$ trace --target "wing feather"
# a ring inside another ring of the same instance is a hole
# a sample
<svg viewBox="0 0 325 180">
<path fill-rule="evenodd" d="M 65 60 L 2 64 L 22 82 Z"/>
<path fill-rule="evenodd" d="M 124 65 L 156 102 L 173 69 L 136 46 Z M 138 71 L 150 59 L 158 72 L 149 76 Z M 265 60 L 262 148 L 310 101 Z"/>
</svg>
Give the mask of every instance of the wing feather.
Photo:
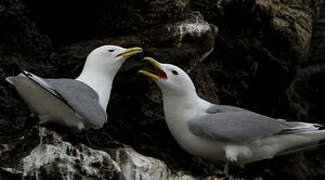
<svg viewBox="0 0 325 180">
<path fill-rule="evenodd" d="M 22 71 L 23 75 L 30 79 L 36 83 L 45 90 L 49 92 L 54 96 L 61 100 L 75 112 L 82 117 L 81 120 L 85 125 L 86 128 L 99 129 L 104 125 L 107 120 L 107 115 L 104 109 L 100 105 L 98 101 L 98 94 L 90 87 L 86 84 L 80 81 L 72 79 L 44 79 L 26 71 Z"/>
<path fill-rule="evenodd" d="M 299 122 L 289 122 L 282 119 L 275 119 L 265 116 L 246 110 L 242 110 L 238 109 L 234 111 L 232 110 L 228 111 L 224 109 L 219 111 L 217 113 L 209 114 L 191 119 L 188 123 L 189 128 L 191 132 L 198 136 L 211 140 L 215 141 L 228 142 L 235 142 L 237 143 L 253 141 L 263 137 L 271 136 L 276 134 L 283 133 L 295 133 L 305 131 L 315 130 L 319 129 L 319 125 L 315 124 Z M 229 108 L 230 106 L 226 107 Z"/>
</svg>

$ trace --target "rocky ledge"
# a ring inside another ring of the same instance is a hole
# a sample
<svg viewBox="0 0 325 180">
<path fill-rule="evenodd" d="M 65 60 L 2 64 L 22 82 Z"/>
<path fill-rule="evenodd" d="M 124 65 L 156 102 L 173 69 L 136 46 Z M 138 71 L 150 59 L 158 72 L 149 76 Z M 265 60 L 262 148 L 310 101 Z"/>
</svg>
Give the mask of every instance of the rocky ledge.
<svg viewBox="0 0 325 180">
<path fill-rule="evenodd" d="M 14 167 L 1 168 L 0 179 L 36 179 L 40 180 L 45 179 L 109 179 L 136 180 L 150 180 L 155 179 L 178 180 L 193 180 L 202 179 L 181 171 L 174 172 L 170 170 L 164 162 L 160 160 L 142 155 L 138 153 L 130 147 L 116 148 L 110 149 L 106 152 L 101 150 L 95 150 L 82 144 L 78 144 L 72 145 L 71 143 L 64 141 L 62 137 L 57 133 L 44 127 L 38 127 L 39 135 L 39 143 L 33 148 L 31 152 L 17 162 L 18 166 Z M 2 149 L 0 156 L 10 152 L 17 147 L 15 145 L 9 146 L 2 144 Z M 204 179 L 214 180 L 219 178 L 213 177 L 208 177 Z"/>
</svg>

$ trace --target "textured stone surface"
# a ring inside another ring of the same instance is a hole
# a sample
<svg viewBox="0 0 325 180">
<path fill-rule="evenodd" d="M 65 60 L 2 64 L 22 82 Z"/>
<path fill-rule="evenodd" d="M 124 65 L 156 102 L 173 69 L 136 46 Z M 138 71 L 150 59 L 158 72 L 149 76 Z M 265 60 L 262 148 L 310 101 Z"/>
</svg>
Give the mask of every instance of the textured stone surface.
<svg viewBox="0 0 325 180">
<path fill-rule="evenodd" d="M 324 35 L 324 16 L 325 11 L 321 11 L 320 17 L 314 24 L 314 28 L 311 47 L 311 51 L 306 61 L 300 64 L 296 75 L 287 92 L 289 103 L 289 116 L 299 121 L 314 122 L 319 122 L 324 123 L 325 116 L 323 112 L 324 102 L 325 97 L 324 94 L 325 87 L 323 82 L 325 81 L 324 47 L 325 40 Z M 291 177 L 296 177 L 302 179 L 314 179 L 319 176 L 324 176 L 325 172 L 324 173 L 325 164 L 323 163 L 324 153 L 322 152 L 325 148 L 321 148 L 321 152 L 316 151 L 305 153 L 304 156 L 299 156 L 294 163 L 287 165 L 283 165 L 283 170 L 292 169 L 304 169 L 306 173 L 302 174 L 297 171 L 293 171 L 289 173 Z"/>
<path fill-rule="evenodd" d="M 120 167 L 116 163 L 106 152 L 94 150 L 82 144 L 78 144 L 74 146 L 68 142 L 63 141 L 61 136 L 56 133 L 45 128 L 40 128 L 39 131 L 40 143 L 27 156 L 20 160 L 22 175 L 25 179 L 116 179 L 119 175 L 121 171 Z"/>
<path fill-rule="evenodd" d="M 138 153 L 131 148 L 124 148 L 110 149 L 109 154 L 106 152 L 92 149 L 82 144 L 72 144 L 63 140 L 61 136 L 55 132 L 45 128 L 39 128 L 39 143 L 29 154 L 18 161 L 19 166 L 13 167 L 4 166 L 0 168 L 0 178 L 5 179 L 60 179 L 64 180 L 69 179 L 101 179 L 146 180 L 196 180 L 201 179 L 185 173 L 181 171 L 172 172 L 163 161 L 153 158 L 144 156 Z M 4 147 L 0 154 L 1 155 L 6 152 L 13 151 L 13 148 L 9 146 Z M 209 177 L 216 180 L 219 178 Z"/>
<path fill-rule="evenodd" d="M 252 1 L 228 0 L 220 1 L 208 5 L 207 1 L 201 0 L 192 3 L 193 8 L 197 8 L 210 23 L 216 24 L 219 28 L 219 32 L 220 38 L 217 39 L 214 52 L 207 61 L 209 69 L 212 74 L 214 82 L 219 85 L 220 91 L 219 95 L 223 103 L 237 104 L 270 115 L 273 113 L 277 116 L 281 114 L 282 108 L 278 105 L 283 103 L 284 93 L 294 76 L 298 62 L 305 61 L 309 50 L 313 19 L 320 2 L 311 1 L 307 1 L 303 3 L 298 1 L 290 1 L 285 3 L 276 0 L 270 1 L 262 1 L 264 0 Z"/>
<path fill-rule="evenodd" d="M 200 179 L 190 176 L 191 175 L 186 175 L 182 172 L 172 173 L 168 168 L 165 163 L 159 160 L 141 155 L 130 148 L 121 148 L 114 150 L 113 154 L 114 154 L 113 158 L 114 158 L 121 168 L 122 172 L 122 179 L 129 180 L 144 180 L 161 179 L 161 180 L 165 179 L 172 180 L 193 180 Z"/>
</svg>

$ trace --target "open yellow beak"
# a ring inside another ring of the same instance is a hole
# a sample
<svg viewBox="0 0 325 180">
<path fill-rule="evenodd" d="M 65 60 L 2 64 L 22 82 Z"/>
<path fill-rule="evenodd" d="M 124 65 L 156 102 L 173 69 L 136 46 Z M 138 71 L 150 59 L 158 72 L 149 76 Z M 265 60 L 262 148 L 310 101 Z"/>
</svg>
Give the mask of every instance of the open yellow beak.
<svg viewBox="0 0 325 180">
<path fill-rule="evenodd" d="M 125 50 L 125 51 L 121 53 L 116 56 L 117 57 L 121 56 L 126 57 L 141 53 L 142 51 L 143 53 L 143 49 L 139 47 L 132 47 L 134 48 L 129 48 Z"/>
<path fill-rule="evenodd" d="M 142 59 L 148 61 L 154 66 L 154 70 L 155 69 L 157 74 L 154 74 L 144 70 L 139 70 L 138 73 L 142 74 L 150 78 L 155 79 L 165 80 L 168 79 L 167 75 L 163 69 L 160 63 L 156 60 L 150 57 L 146 57 Z"/>
</svg>

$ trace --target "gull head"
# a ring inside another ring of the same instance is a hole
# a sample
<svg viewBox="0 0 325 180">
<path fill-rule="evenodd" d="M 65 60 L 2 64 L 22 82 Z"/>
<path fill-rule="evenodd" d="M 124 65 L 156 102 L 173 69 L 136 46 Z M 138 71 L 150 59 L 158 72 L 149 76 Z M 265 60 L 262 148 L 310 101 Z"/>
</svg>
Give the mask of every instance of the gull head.
<svg viewBox="0 0 325 180">
<path fill-rule="evenodd" d="M 95 49 L 88 55 L 85 66 L 89 66 L 93 68 L 95 68 L 99 71 L 104 70 L 106 71 L 111 70 L 118 70 L 120 67 L 125 61 L 127 59 L 131 56 L 143 52 L 143 49 L 139 47 L 128 48 L 124 48 L 119 46 L 111 45 L 104 45 Z"/>
<path fill-rule="evenodd" d="M 155 70 L 155 73 L 151 73 L 151 72 L 143 70 L 139 70 L 138 72 L 154 80 L 156 84 L 160 87 L 161 90 L 164 95 L 170 94 L 177 95 L 186 95 L 190 93 L 195 93 L 195 87 L 189 75 L 180 68 L 174 65 L 170 64 L 165 64 L 161 63 L 154 59 L 150 57 L 145 57 L 144 60 L 149 61 L 153 66 Z"/>
</svg>

